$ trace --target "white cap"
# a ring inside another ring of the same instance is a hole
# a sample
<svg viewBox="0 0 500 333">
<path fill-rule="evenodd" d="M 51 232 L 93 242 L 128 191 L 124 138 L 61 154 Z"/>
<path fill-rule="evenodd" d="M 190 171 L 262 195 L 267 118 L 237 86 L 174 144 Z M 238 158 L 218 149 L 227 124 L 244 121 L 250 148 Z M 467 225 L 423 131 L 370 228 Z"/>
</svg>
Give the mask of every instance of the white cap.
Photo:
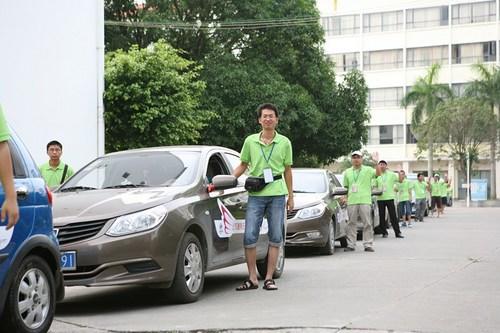
<svg viewBox="0 0 500 333">
<path fill-rule="evenodd" d="M 439 177 L 441 176 L 437 173 L 433 175 L 435 176 L 433 177 Z"/>
<path fill-rule="evenodd" d="M 357 155 L 361 157 L 364 155 L 360 152 L 362 151 L 357 150 L 351 153 L 351 157 L 355 155 Z"/>
</svg>

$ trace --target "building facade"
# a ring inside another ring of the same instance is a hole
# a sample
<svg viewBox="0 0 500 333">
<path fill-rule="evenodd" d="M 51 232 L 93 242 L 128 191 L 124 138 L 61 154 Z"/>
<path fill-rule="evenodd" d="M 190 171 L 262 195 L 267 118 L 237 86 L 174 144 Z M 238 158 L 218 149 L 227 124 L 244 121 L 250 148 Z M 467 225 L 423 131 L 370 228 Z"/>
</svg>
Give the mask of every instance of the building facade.
<svg viewBox="0 0 500 333">
<path fill-rule="evenodd" d="M 378 152 L 379 156 L 387 161 L 392 169 L 402 169 L 412 173 L 427 171 L 427 153 L 417 156 L 417 141 L 410 129 L 412 109 L 400 107 L 401 100 L 418 77 L 424 76 L 431 65 L 438 62 L 441 66 L 438 82 L 449 85 L 457 94 L 462 94 L 468 83 L 477 78 L 470 65 L 480 62 L 499 65 L 500 37 L 500 1 L 446 0 L 425 0 L 421 1 L 403 0 L 336 0 L 318 0 L 317 4 L 325 32 L 325 54 L 335 62 L 337 76 L 355 68 L 363 71 L 369 90 L 369 106 L 371 117 L 369 128 L 369 137 L 366 149 L 371 152 Z M 460 186 L 466 182 L 455 170 L 454 163 L 445 156 L 435 156 L 434 170 L 452 177 L 456 197 L 465 197 L 465 191 Z M 487 179 L 489 189 L 490 167 L 486 154 L 474 168 L 473 177 Z M 500 164 L 497 162 L 497 194 L 500 187 Z"/>
</svg>

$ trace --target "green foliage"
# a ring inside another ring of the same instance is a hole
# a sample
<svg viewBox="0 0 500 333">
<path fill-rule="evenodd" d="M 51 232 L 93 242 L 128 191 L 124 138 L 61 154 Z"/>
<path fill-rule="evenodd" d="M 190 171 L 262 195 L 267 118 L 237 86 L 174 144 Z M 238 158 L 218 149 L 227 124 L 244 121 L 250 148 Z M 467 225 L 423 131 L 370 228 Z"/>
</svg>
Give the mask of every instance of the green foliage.
<svg viewBox="0 0 500 333">
<path fill-rule="evenodd" d="M 315 166 L 331 163 L 337 157 L 359 148 L 362 142 L 366 142 L 368 113 L 366 104 L 367 88 L 361 72 L 353 72 L 347 75 L 341 84 L 336 83 L 332 63 L 326 59 L 322 48 L 324 34 L 319 22 L 319 14 L 313 0 L 258 0 L 238 1 L 216 0 L 147 0 L 143 10 L 138 10 L 137 16 L 139 20 L 153 22 L 192 22 L 194 27 L 201 23 L 216 26 L 218 22 L 247 22 L 251 20 L 316 17 L 317 23 L 307 25 L 266 29 L 143 29 L 141 34 L 132 34 L 128 30 L 128 45 L 136 43 L 143 46 L 160 38 L 166 39 L 174 48 L 182 50 L 184 56 L 203 66 L 199 78 L 206 83 L 206 89 L 200 98 L 201 108 L 217 115 L 207 125 L 201 134 L 200 143 L 226 146 L 239 150 L 245 136 L 259 130 L 255 110 L 260 103 L 269 102 L 277 105 L 281 113 L 278 131 L 291 139 L 294 151 L 294 165 Z M 108 41 L 107 45 L 124 45 L 123 41 Z M 115 14 L 117 20 L 123 19 L 123 14 Z M 106 39 L 115 37 L 106 35 Z"/>
<path fill-rule="evenodd" d="M 146 49 L 140 49 L 134 45 L 128 52 L 120 50 L 106 54 L 105 92 L 104 97 L 106 133 L 106 152 L 141 147 L 194 143 L 200 138 L 199 133 L 211 117 L 210 113 L 200 108 L 199 101 L 206 85 L 199 79 L 200 66 L 180 57 L 174 49 L 163 41 L 159 41 Z"/>
<path fill-rule="evenodd" d="M 493 110 L 485 102 L 476 98 L 466 98 L 450 100 L 440 105 L 437 109 L 424 123 L 425 131 L 420 132 L 423 134 L 420 144 L 424 144 L 430 136 L 433 138 L 437 149 L 446 154 L 452 159 L 456 161 L 458 169 L 463 172 L 466 172 L 467 156 L 469 153 L 471 165 L 479 160 L 483 143 L 488 141 L 492 126 L 495 126 Z"/>
</svg>

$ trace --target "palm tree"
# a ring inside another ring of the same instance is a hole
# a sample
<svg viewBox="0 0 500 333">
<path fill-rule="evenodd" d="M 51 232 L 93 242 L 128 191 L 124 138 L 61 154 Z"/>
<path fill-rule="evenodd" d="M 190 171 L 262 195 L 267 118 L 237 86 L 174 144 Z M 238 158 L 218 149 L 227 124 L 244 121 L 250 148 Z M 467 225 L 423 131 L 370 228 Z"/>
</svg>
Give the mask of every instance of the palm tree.
<svg viewBox="0 0 500 333">
<path fill-rule="evenodd" d="M 500 106 L 500 68 L 497 66 L 490 66 L 483 64 L 474 64 L 472 67 L 474 71 L 478 73 L 479 79 L 472 82 L 472 83 L 465 92 L 471 96 L 475 96 L 488 103 L 493 111 L 496 125 L 498 121 L 498 110 Z M 498 132 L 497 134 L 498 126 L 492 126 L 491 130 L 490 155 L 491 165 L 490 163 L 491 174 L 490 199 L 495 200 L 497 196 L 496 195 L 496 155 Z"/>
<path fill-rule="evenodd" d="M 433 64 L 428 70 L 427 74 L 423 77 L 419 77 L 415 82 L 411 89 L 403 98 L 401 103 L 403 107 L 407 107 L 410 105 L 414 105 L 412 116 L 412 122 L 411 127 L 418 131 L 424 120 L 432 115 L 440 103 L 453 95 L 448 85 L 437 83 L 440 66 L 439 64 Z M 433 145 L 434 141 L 431 135 L 428 139 L 428 176 L 432 176 L 433 172 Z"/>
</svg>

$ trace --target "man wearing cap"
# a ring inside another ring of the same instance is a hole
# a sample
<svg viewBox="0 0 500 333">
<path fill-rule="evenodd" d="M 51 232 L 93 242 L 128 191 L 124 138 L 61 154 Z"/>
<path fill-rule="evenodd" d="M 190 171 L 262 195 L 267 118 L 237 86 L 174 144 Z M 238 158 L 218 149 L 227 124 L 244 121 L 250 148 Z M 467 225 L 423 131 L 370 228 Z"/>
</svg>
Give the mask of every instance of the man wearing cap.
<svg viewBox="0 0 500 333">
<path fill-rule="evenodd" d="M 413 183 L 413 187 L 415 194 L 415 206 L 416 204 L 415 220 L 418 221 L 423 222 L 427 203 L 427 197 L 428 185 L 425 181 L 422 173 L 417 173 L 417 180 Z"/>
<path fill-rule="evenodd" d="M 433 216 L 435 210 L 437 205 L 437 217 L 439 218 L 441 211 L 442 206 L 441 197 L 442 186 L 440 182 L 440 178 L 439 174 L 436 173 L 432 182 L 429 178 L 429 186 L 431 194 L 431 215 Z"/>
<path fill-rule="evenodd" d="M 354 151 L 351 155 L 352 167 L 344 171 L 343 175 L 344 183 L 344 187 L 348 189 L 347 204 L 347 208 L 349 220 L 347 227 L 347 237 L 348 245 L 344 250 L 345 252 L 354 251 L 356 246 L 357 232 L 357 224 L 359 219 L 363 224 L 363 243 L 365 251 L 370 252 L 374 252 L 373 245 L 373 227 L 371 221 L 372 180 L 381 174 L 379 168 L 375 169 L 371 167 L 362 165 L 362 153 L 359 151 Z"/>
<path fill-rule="evenodd" d="M 405 238 L 401 233 L 399 226 L 399 220 L 397 216 L 394 202 L 395 196 L 395 186 L 399 179 L 398 174 L 392 171 L 387 171 L 387 162 L 384 160 L 380 160 L 378 164 L 381 172 L 377 179 L 377 186 L 383 193 L 378 197 L 377 202 L 379 210 L 379 216 L 380 222 L 379 227 L 384 238 L 388 237 L 386 218 L 386 209 L 388 210 L 391 223 L 396 238 Z"/>
</svg>

